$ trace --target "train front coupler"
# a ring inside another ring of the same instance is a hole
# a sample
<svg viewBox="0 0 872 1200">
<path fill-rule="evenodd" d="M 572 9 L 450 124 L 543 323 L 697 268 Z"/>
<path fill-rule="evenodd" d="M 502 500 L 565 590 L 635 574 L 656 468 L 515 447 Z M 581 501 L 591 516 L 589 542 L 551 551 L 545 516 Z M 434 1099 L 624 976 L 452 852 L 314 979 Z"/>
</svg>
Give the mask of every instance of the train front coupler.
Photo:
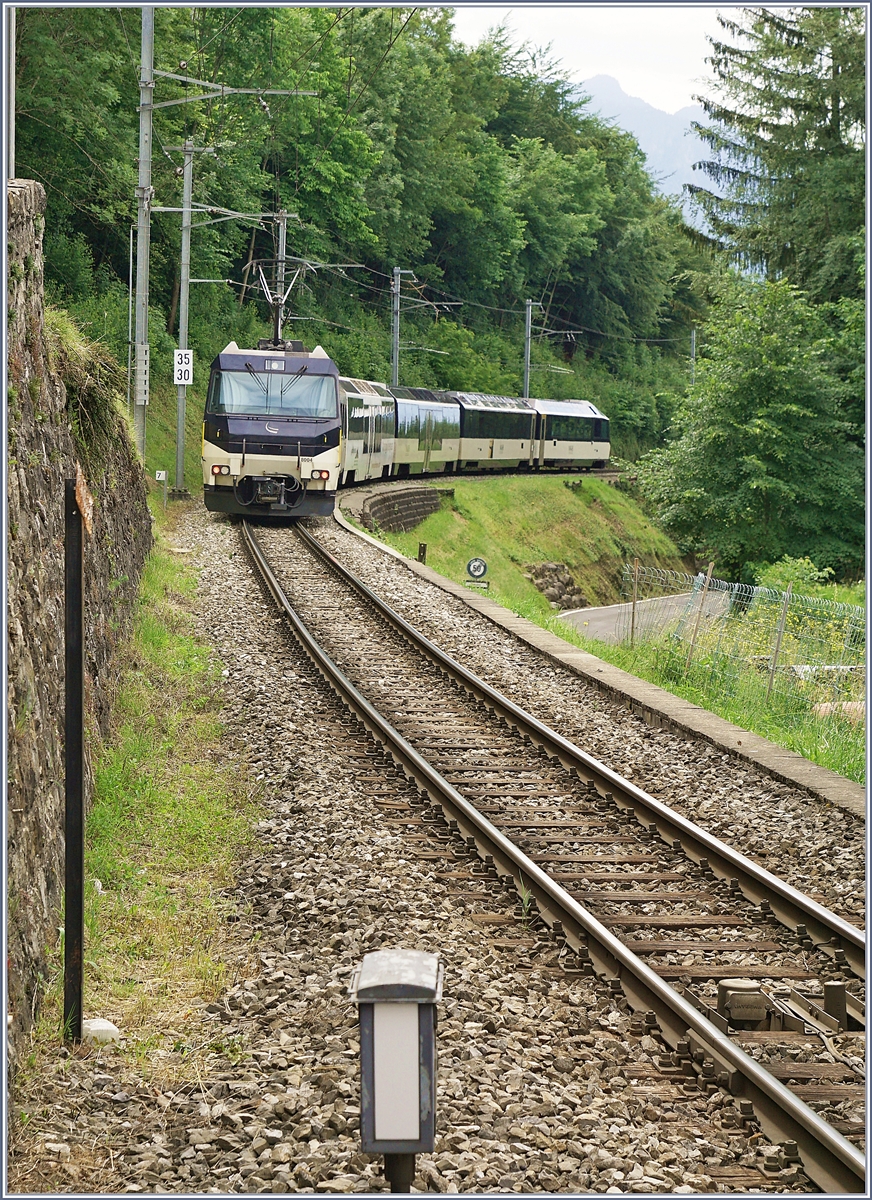
<svg viewBox="0 0 872 1200">
<path fill-rule="evenodd" d="M 245 476 L 235 484 L 234 490 L 241 503 L 248 506 L 268 507 L 270 512 L 281 513 L 296 508 L 303 500 L 304 490 L 299 479 L 293 476 Z"/>
</svg>

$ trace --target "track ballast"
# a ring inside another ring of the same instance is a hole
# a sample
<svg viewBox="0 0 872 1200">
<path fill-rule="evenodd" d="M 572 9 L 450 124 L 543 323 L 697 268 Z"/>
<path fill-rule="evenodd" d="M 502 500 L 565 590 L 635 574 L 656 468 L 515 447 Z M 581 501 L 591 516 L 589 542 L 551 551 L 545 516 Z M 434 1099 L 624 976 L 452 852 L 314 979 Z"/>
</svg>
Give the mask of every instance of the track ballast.
<svg viewBox="0 0 872 1200">
<path fill-rule="evenodd" d="M 520 883 L 524 914 L 533 900 L 577 970 L 596 970 L 624 991 L 649 1023 L 657 1022 L 674 1048 L 670 1068 L 705 1086 L 729 1085 L 736 1094 L 750 1096 L 774 1137 L 803 1144 L 806 1170 L 823 1187 L 856 1190 L 862 1168 L 859 1153 L 802 1102 L 831 1103 L 844 1131 L 856 1136 L 856 1124 L 839 1120 L 845 1101 L 863 1090 L 853 1066 L 831 1064 L 761 1073 L 722 1029 L 712 1027 L 718 980 L 748 976 L 765 981 L 790 1014 L 806 992 L 850 978 L 850 965 L 862 973 L 862 936 L 851 926 L 680 819 L 508 703 L 445 661 L 422 667 L 419 658 L 408 658 L 411 631 L 372 613 L 374 598 L 360 591 L 344 593 L 288 530 L 261 534 L 303 620 L 317 634 L 354 688 L 369 698 L 357 714 L 385 745 L 392 737 L 377 708 L 403 737 L 390 751 L 436 806 L 416 820 L 434 830 L 442 813 L 488 866 Z M 788 933 L 774 914 L 801 931 Z M 793 1082 L 789 1092 L 774 1076 Z"/>
</svg>

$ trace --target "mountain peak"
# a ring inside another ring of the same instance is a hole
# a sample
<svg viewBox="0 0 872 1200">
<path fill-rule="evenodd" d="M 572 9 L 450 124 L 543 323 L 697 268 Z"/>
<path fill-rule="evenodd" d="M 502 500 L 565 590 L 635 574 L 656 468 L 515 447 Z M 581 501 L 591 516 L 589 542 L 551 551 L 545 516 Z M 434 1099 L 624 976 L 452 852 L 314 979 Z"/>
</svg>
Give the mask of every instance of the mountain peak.
<svg viewBox="0 0 872 1200">
<path fill-rule="evenodd" d="M 683 184 L 700 180 L 700 172 L 693 172 L 693 164 L 706 156 L 706 145 L 691 131 L 691 121 L 704 121 L 704 109 L 691 104 L 672 114 L 659 109 L 642 99 L 628 95 L 617 79 L 607 75 L 597 75 L 583 82 L 578 89 L 579 93 L 590 96 L 590 108 L 604 119 L 611 121 L 634 135 L 646 158 L 648 169 L 661 192 L 672 195 L 680 195 Z"/>
</svg>

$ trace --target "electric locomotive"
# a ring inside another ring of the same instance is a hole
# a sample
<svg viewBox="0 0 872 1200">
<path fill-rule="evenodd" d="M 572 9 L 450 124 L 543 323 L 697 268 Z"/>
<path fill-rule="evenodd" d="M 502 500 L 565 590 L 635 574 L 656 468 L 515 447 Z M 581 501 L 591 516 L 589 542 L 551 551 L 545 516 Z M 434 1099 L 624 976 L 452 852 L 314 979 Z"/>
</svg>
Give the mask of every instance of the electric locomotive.
<svg viewBox="0 0 872 1200">
<path fill-rule="evenodd" d="M 309 353 L 300 341 L 259 341 L 257 350 L 241 349 L 233 341 L 213 360 L 204 417 L 202 451 L 204 502 L 208 510 L 242 515 L 295 517 L 332 515 L 341 463 L 341 423 L 337 366 L 319 345 Z"/>
</svg>

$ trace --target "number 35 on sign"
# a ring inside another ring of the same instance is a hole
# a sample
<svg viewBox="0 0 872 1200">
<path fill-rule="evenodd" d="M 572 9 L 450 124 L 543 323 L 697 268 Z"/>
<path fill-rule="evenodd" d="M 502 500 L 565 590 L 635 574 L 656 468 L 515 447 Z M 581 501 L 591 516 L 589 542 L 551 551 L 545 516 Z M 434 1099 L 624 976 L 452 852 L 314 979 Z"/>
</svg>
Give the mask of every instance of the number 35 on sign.
<svg viewBox="0 0 872 1200">
<path fill-rule="evenodd" d="M 174 375 L 173 382 L 177 385 L 190 385 L 193 381 L 193 350 L 174 350 Z"/>
</svg>

